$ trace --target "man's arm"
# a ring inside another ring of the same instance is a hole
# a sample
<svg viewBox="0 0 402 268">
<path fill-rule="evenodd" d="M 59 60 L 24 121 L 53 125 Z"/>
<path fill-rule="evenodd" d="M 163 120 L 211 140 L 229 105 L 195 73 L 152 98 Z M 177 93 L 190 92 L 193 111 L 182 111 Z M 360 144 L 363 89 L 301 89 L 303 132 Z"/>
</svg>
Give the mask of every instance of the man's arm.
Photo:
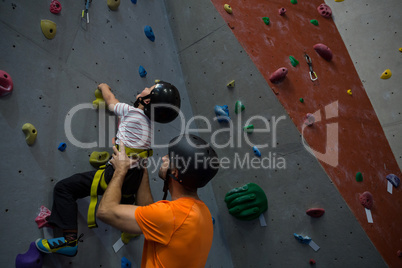
<svg viewBox="0 0 402 268">
<path fill-rule="evenodd" d="M 110 161 L 115 169 L 114 174 L 101 200 L 96 214 L 97 218 L 110 225 L 122 231 L 133 234 L 143 234 L 135 218 L 135 211 L 138 206 L 130 205 L 124 205 L 120 204 L 121 196 L 121 191 L 124 180 L 128 170 L 135 160 L 129 159 L 125 153 L 125 148 L 122 142 L 120 144 L 121 149 L 120 153 L 114 146 L 113 148 L 114 152 L 113 157 Z"/>
<path fill-rule="evenodd" d="M 102 83 L 98 85 L 98 89 L 102 92 L 102 95 L 105 101 L 107 106 L 110 111 L 114 111 L 114 106 L 119 102 L 115 97 L 110 88 L 107 84 L 103 83 Z"/>
</svg>

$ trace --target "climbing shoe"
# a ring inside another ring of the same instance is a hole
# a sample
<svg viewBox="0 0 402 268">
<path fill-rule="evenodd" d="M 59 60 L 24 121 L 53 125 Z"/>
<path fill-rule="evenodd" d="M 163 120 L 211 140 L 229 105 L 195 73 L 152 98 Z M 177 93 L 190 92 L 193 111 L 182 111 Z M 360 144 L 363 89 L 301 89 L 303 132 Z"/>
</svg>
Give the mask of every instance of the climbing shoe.
<svg viewBox="0 0 402 268">
<path fill-rule="evenodd" d="M 82 242 L 83 241 L 79 239 L 84 235 L 82 233 L 79 238 L 75 240 L 71 241 L 67 241 L 64 237 L 55 238 L 47 240 L 48 239 L 37 239 L 35 243 L 38 250 L 45 253 L 54 253 L 61 254 L 67 256 L 72 257 L 76 255 L 78 250 L 78 242 Z"/>
</svg>

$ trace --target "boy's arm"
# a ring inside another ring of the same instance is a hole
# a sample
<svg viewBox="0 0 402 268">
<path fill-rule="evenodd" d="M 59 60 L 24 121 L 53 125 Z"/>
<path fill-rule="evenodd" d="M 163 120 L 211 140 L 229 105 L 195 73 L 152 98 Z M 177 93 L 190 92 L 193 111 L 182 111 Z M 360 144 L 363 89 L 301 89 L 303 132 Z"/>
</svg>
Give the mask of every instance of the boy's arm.
<svg viewBox="0 0 402 268">
<path fill-rule="evenodd" d="M 136 195 L 136 205 L 141 206 L 145 206 L 154 203 L 150 188 L 149 181 L 148 171 L 145 167 L 144 170 L 142 180 Z"/>
<path fill-rule="evenodd" d="M 107 106 L 110 111 L 114 111 L 114 106 L 119 102 L 115 97 L 110 88 L 107 84 L 103 83 L 102 83 L 98 85 L 98 89 L 102 92 L 102 95 L 105 101 Z"/>
</svg>

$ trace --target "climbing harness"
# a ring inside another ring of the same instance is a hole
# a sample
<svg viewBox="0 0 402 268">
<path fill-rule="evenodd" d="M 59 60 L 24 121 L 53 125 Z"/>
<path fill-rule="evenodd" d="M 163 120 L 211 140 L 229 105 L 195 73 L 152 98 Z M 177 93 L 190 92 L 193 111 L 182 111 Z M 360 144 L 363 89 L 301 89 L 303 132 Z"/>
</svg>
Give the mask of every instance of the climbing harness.
<svg viewBox="0 0 402 268">
<path fill-rule="evenodd" d="M 90 194 L 90 201 L 87 218 L 87 223 L 89 228 L 96 228 L 98 227 L 96 222 L 95 211 L 98 200 L 97 192 L 99 183 L 104 192 L 106 190 L 107 186 L 104 175 L 107 166 L 111 165 L 109 162 L 105 165 L 100 166 L 97 172 L 95 173 L 91 187 Z M 144 159 L 149 157 L 153 155 L 153 149 L 140 149 L 130 148 L 126 147 L 125 149 L 126 153 L 129 157 L 140 158 Z M 133 196 L 132 194 L 128 195 L 123 195 L 124 198 L 127 198 Z M 119 151 L 119 146 L 115 145 L 117 148 Z"/>
<path fill-rule="evenodd" d="M 304 56 L 306 59 L 306 61 L 309 67 L 310 71 L 309 70 L 310 79 L 313 81 L 317 80 L 318 78 L 316 74 L 313 69 L 312 64 L 311 58 L 305 53 Z"/>
</svg>

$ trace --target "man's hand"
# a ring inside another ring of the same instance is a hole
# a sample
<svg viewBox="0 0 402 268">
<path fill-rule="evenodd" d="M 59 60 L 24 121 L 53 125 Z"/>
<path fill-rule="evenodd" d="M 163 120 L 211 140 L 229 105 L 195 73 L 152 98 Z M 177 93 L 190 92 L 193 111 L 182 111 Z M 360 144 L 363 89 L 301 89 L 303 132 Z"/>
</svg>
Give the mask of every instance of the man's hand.
<svg viewBox="0 0 402 268">
<path fill-rule="evenodd" d="M 115 170 L 115 172 L 118 172 L 127 173 L 128 170 L 138 162 L 138 159 L 132 159 L 128 157 L 125 151 L 125 147 L 122 141 L 120 141 L 120 151 L 114 146 L 113 145 L 113 150 L 114 152 L 111 160 L 110 161 Z"/>
<path fill-rule="evenodd" d="M 111 90 L 110 86 L 105 83 L 102 83 L 98 85 L 98 89 L 102 92 L 102 95 L 106 103 L 108 108 L 110 111 L 114 111 L 114 106 L 119 102 L 115 97 Z"/>
<path fill-rule="evenodd" d="M 98 85 L 98 89 L 102 91 L 104 90 L 102 89 L 106 89 L 111 90 L 110 86 L 105 83 L 102 83 Z"/>
</svg>

